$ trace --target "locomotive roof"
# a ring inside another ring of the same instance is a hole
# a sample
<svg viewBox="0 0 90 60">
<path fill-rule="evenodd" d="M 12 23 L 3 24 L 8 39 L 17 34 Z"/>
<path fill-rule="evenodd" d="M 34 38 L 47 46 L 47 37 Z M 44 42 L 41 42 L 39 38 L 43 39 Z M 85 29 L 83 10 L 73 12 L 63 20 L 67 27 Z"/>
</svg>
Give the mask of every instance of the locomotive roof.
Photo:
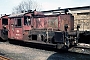
<svg viewBox="0 0 90 60">
<path fill-rule="evenodd" d="M 21 17 L 26 13 L 20 13 L 18 14 L 12 14 L 9 16 L 7 16 L 11 18 L 12 17 Z"/>
<path fill-rule="evenodd" d="M 5 14 L 3 15 L 1 15 L 0 18 L 10 16 Z"/>
<path fill-rule="evenodd" d="M 24 13 L 12 14 L 9 16 L 8 15 L 9 18 L 20 17 L 24 16 L 26 14 L 32 14 L 33 16 L 34 12 L 24 12 Z M 43 15 L 43 13 L 39 12 L 38 11 L 36 15 Z"/>
</svg>

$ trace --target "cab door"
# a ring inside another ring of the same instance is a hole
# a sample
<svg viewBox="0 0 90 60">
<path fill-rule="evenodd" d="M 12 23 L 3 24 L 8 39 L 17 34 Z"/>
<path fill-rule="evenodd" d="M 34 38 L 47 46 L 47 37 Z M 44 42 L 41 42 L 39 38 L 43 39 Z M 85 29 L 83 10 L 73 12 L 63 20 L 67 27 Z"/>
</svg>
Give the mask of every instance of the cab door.
<svg viewBox="0 0 90 60">
<path fill-rule="evenodd" d="M 8 17 L 6 16 L 7 17 L 3 17 L 1 20 L 1 37 L 3 40 L 7 40 L 8 38 Z"/>
<path fill-rule="evenodd" d="M 12 19 L 9 19 L 9 37 L 10 39 L 14 39 L 14 26 L 15 28 L 14 22 L 14 18 L 10 18 Z"/>
<path fill-rule="evenodd" d="M 15 18 L 14 22 L 15 20 L 14 25 L 15 23 L 14 33 L 14 38 L 18 40 L 22 40 L 23 38 L 23 25 L 22 27 L 23 18 Z"/>
</svg>

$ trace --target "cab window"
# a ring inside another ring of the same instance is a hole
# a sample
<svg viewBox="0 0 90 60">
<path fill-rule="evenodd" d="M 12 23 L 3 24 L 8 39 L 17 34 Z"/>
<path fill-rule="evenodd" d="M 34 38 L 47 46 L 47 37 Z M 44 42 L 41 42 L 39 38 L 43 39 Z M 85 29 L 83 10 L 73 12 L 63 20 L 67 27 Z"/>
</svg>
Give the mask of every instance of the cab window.
<svg viewBox="0 0 90 60">
<path fill-rule="evenodd" d="M 8 19 L 4 18 L 2 20 L 2 25 L 8 25 Z"/>
<path fill-rule="evenodd" d="M 15 21 L 15 26 L 18 27 L 22 26 L 21 21 L 22 23 L 21 18 L 16 18 Z"/>
<path fill-rule="evenodd" d="M 24 25 L 31 25 L 31 20 L 30 16 L 25 16 L 24 19 Z"/>
</svg>

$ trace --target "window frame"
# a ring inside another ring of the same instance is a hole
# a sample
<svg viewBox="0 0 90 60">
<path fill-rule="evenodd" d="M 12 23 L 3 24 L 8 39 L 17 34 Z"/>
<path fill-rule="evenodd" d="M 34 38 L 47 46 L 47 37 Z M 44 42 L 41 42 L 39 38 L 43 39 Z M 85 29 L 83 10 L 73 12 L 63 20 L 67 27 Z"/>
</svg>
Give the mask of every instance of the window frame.
<svg viewBox="0 0 90 60">
<path fill-rule="evenodd" d="M 22 18 L 15 18 L 15 27 L 22 27 Z M 19 26 L 19 24 L 20 24 L 20 25 Z"/>
<path fill-rule="evenodd" d="M 2 25 L 8 25 L 8 18 L 2 18 Z M 5 21 L 4 22 L 4 20 L 5 20 Z"/>
<path fill-rule="evenodd" d="M 31 25 L 31 18 L 32 17 L 28 16 L 24 16 L 24 25 L 26 26 L 27 25 Z M 27 20 L 27 17 L 30 19 L 30 21 L 27 22 L 26 18 Z"/>
</svg>

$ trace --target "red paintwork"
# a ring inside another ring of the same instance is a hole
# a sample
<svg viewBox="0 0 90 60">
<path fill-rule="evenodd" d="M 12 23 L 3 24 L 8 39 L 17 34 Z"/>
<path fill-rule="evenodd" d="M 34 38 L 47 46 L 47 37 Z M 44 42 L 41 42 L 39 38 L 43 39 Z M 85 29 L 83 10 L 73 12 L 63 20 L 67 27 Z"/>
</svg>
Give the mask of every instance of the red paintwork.
<svg viewBox="0 0 90 60">
<path fill-rule="evenodd" d="M 8 32 L 8 38 L 13 39 L 22 40 L 26 38 L 28 38 L 29 32 L 27 32 L 33 29 L 33 28 L 36 29 L 54 29 L 64 31 L 64 26 L 65 24 L 69 24 L 69 26 L 70 26 L 68 30 L 70 31 L 70 30 L 74 29 L 74 22 L 73 24 L 74 20 L 74 19 L 70 17 L 72 16 L 67 14 L 61 15 L 56 15 L 58 16 L 54 15 L 49 15 L 44 17 L 40 17 L 36 18 L 38 17 L 33 17 L 32 14 L 39 16 L 39 15 L 44 16 L 43 13 L 35 11 L 33 12 L 35 13 L 30 13 L 22 14 L 24 15 L 20 17 L 22 22 L 21 24 L 23 25 L 20 27 L 15 27 L 15 24 L 17 16 L 13 17 L 3 16 L 0 20 L 0 29 L 2 29 L 2 18 L 8 18 L 8 25 L 6 25 L 6 27 L 9 31 Z M 24 25 L 24 16 L 28 16 L 32 17 L 31 20 L 31 25 Z"/>
<path fill-rule="evenodd" d="M 9 19 L 9 31 L 8 35 L 9 33 L 8 37 L 12 39 L 14 39 L 14 19 Z"/>
<path fill-rule="evenodd" d="M 9 36 L 7 36 L 11 39 L 23 40 L 24 35 L 23 37 L 24 34 L 25 36 L 25 32 L 23 31 L 30 30 L 31 30 L 31 25 L 24 25 L 24 17 L 23 18 L 24 14 L 21 18 L 22 22 L 22 26 L 20 27 L 15 27 L 15 19 L 17 18 L 12 18 L 8 19 L 10 20 L 9 28 L 10 26 L 9 32 Z M 25 16 L 31 16 L 31 14 L 26 14 Z"/>
<path fill-rule="evenodd" d="M 2 16 L 1 19 L 0 24 L 1 22 L 0 28 L 3 29 L 3 26 L 6 26 L 7 29 L 9 29 L 9 19 L 8 21 L 8 25 L 2 25 L 2 19 L 4 18 L 8 19 L 8 15 L 4 16 Z"/>
<path fill-rule="evenodd" d="M 35 29 L 44 29 L 44 18 L 34 18 L 33 23 Z"/>
<path fill-rule="evenodd" d="M 23 30 L 31 30 L 31 28 L 32 30 L 31 25 L 26 25 L 22 24 L 23 26 Z M 22 16 L 22 23 L 24 23 L 24 18 Z M 26 16 L 31 16 L 30 12 L 29 14 L 24 15 Z"/>
<path fill-rule="evenodd" d="M 1 24 L 2 21 L 0 17 L 0 29 L 2 29 L 1 25 L 2 27 L 2 22 Z"/>
<path fill-rule="evenodd" d="M 74 30 L 74 21 L 73 16 L 69 15 L 60 15 L 61 22 L 60 23 L 61 27 L 60 25 L 60 30 L 64 31 L 64 25 L 67 24 L 69 25 L 68 31 Z"/>
<path fill-rule="evenodd" d="M 68 30 L 69 30 L 69 31 L 74 29 L 73 25 L 74 27 L 74 22 L 73 24 L 74 20 L 75 19 L 71 19 L 74 18 L 70 15 L 66 15 L 68 14 L 64 15 L 66 14 L 62 15 L 56 16 L 49 16 L 42 18 L 34 18 L 34 20 L 32 22 L 35 29 L 46 29 L 44 28 L 51 29 L 55 29 L 59 30 L 64 31 L 64 25 L 67 24 L 70 26 Z"/>
<path fill-rule="evenodd" d="M 14 31 L 14 35 L 15 33 L 14 38 L 18 40 L 23 40 L 23 33 L 22 28 L 15 28 Z"/>
<path fill-rule="evenodd" d="M 13 39 L 22 40 L 23 36 L 21 35 L 23 35 L 21 26 L 20 28 L 15 27 L 15 18 L 10 18 L 12 19 L 8 19 L 10 20 L 9 27 L 9 34 L 8 38 Z"/>
<path fill-rule="evenodd" d="M 3 17 L 4 18 L 8 19 L 8 16 L 2 16 L 0 20 L 0 29 L 4 28 L 3 27 L 2 22 Z M 8 29 L 8 25 L 5 25 L 7 29 Z M 8 22 L 9 22 L 9 21 L 8 20 Z"/>
</svg>

